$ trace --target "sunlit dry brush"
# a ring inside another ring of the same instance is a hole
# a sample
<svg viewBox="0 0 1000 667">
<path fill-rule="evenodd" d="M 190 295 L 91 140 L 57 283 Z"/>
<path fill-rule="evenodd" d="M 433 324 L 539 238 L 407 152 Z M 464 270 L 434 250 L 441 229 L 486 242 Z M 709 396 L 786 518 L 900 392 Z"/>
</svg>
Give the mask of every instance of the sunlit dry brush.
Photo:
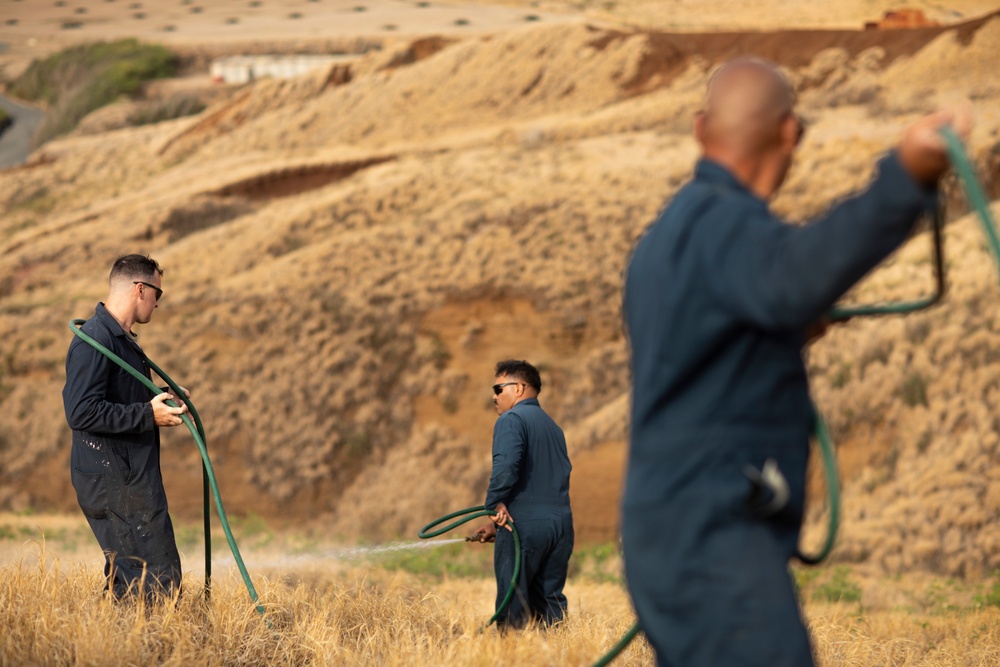
<svg viewBox="0 0 1000 667">
<path fill-rule="evenodd" d="M 187 591 L 180 599 L 146 604 L 143 600 L 117 605 L 103 594 L 103 577 L 99 571 L 77 565 L 62 569 L 58 561 L 48 561 L 43 550 L 36 565 L 10 565 L 0 568 L 0 607 L 6 611 L 0 619 L 4 638 L 0 645 L 0 664 L 19 665 L 185 664 L 280 663 L 286 654 L 295 656 L 297 649 L 293 646 L 278 647 L 244 592 L 225 584 L 216 589 L 211 603 L 206 603 L 197 590 Z"/>
<path fill-rule="evenodd" d="M 211 600 L 204 600 L 201 581 L 188 575 L 182 597 L 147 605 L 141 602 L 115 604 L 101 593 L 102 577 L 95 567 L 61 566 L 38 547 L 34 564 L 9 564 L 0 569 L 0 665 L 204 664 L 335 665 L 573 665 L 590 665 L 619 641 L 635 622 L 628 597 L 620 583 L 596 583 L 589 574 L 572 577 L 566 590 L 570 606 L 566 622 L 548 631 L 534 628 L 502 635 L 492 628 L 480 629 L 492 611 L 494 585 L 491 576 L 443 577 L 387 569 L 377 564 L 347 566 L 317 559 L 290 569 L 263 569 L 252 573 L 267 620 L 259 615 L 235 571 L 214 578 Z M 922 575 L 899 579 L 838 566 L 795 571 L 820 667 L 866 667 L 891 664 L 907 667 L 984 667 L 1000 660 L 1000 584 L 959 582 Z M 647 665 L 653 662 L 652 650 L 641 635 L 627 647 L 615 665 Z M 607 563 L 620 568 L 620 559 L 612 556 Z"/>
<path fill-rule="evenodd" d="M 137 664 L 408 665 L 588 664 L 613 644 L 633 623 L 625 591 L 612 584 L 571 584 L 567 591 L 572 600 L 570 617 L 562 626 L 549 630 L 533 629 L 502 635 L 493 628 L 480 629 L 491 613 L 493 586 L 491 578 L 429 582 L 415 576 L 373 567 L 314 571 L 310 573 L 276 572 L 273 579 L 258 574 L 254 578 L 267 621 L 260 616 L 236 574 L 215 579 L 210 600 L 204 599 L 199 581 L 187 577 L 181 598 L 152 603 L 115 604 L 101 593 L 102 577 L 92 568 L 61 568 L 40 550 L 37 565 L 16 564 L 0 568 L 0 608 L 7 611 L 0 620 L 0 664 L 65 665 Z M 628 649 L 626 657 L 647 664 L 651 659 L 648 647 L 641 639 Z"/>
<path fill-rule="evenodd" d="M 930 614 L 917 616 L 901 611 L 862 613 L 845 605 L 826 605 L 809 616 L 819 667 L 869 667 L 875 665 L 892 665 L 902 667 L 984 667 L 997 664 L 1000 659 L 1000 612 L 995 608 L 943 616 Z"/>
<path fill-rule="evenodd" d="M 841 446 L 841 464 L 847 479 L 844 496 L 845 522 L 835 559 L 861 562 L 869 559 L 892 572 L 918 568 L 946 574 L 979 577 L 1000 567 L 1000 552 L 993 528 L 1000 505 L 1000 482 L 995 465 L 1000 439 L 997 428 L 1000 323 L 995 316 L 1000 284 L 995 261 L 986 253 L 983 233 L 975 217 L 965 216 L 946 227 L 945 242 L 948 283 L 947 299 L 929 311 L 902 317 L 853 322 L 835 329 L 809 353 L 818 403 Z M 860 301 L 913 298 L 932 289 L 929 241 L 926 233 L 917 238 L 857 292 Z"/>
</svg>

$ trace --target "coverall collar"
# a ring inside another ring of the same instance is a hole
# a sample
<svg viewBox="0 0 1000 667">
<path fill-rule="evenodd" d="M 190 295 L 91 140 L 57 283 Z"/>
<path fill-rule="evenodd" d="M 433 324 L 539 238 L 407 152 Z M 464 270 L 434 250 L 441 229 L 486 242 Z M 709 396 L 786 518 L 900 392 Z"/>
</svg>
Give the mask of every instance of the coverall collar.
<svg viewBox="0 0 1000 667">
<path fill-rule="evenodd" d="M 95 309 L 95 315 L 113 335 L 123 337 L 134 342 L 137 335 L 125 331 L 121 325 L 110 313 L 103 302 L 99 302 Z"/>
<path fill-rule="evenodd" d="M 768 208 L 767 202 L 759 197 L 745 185 L 739 181 L 731 171 L 719 163 L 703 156 L 697 163 L 695 169 L 695 180 L 703 181 L 721 188 L 743 194 L 757 202 L 764 208 Z"/>
</svg>

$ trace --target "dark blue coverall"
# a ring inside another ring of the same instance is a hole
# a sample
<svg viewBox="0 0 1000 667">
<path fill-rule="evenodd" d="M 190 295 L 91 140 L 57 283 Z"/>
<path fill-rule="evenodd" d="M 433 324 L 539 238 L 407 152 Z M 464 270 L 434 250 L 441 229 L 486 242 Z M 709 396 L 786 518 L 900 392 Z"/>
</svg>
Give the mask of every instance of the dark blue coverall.
<svg viewBox="0 0 1000 667">
<path fill-rule="evenodd" d="M 181 567 L 161 476 L 159 431 L 154 422 L 150 390 L 80 338 L 74 337 L 69 347 L 66 362 L 66 384 L 63 390 L 64 410 L 72 432 L 71 476 L 80 506 L 106 556 L 105 573 L 116 597 L 122 597 L 132 584 L 138 585 L 146 569 L 144 584 L 146 593 L 165 592 L 181 584 Z M 93 317 L 82 326 L 83 331 L 149 378 L 150 370 L 143 350 L 100 303 Z"/>
<path fill-rule="evenodd" d="M 786 563 L 796 553 L 803 511 L 808 442 L 814 419 L 802 354 L 805 330 L 827 312 L 838 298 L 906 239 L 919 215 L 934 204 L 935 194 L 919 187 L 891 152 L 879 164 L 878 175 L 866 191 L 842 202 L 824 216 L 803 227 L 788 226 L 771 214 L 767 205 L 720 165 L 704 159 L 698 162 L 693 180 L 684 186 L 636 245 L 625 278 L 624 311 L 631 345 L 633 381 L 632 433 L 623 505 L 622 531 L 626 579 L 642 628 L 656 650 L 658 664 L 671 667 L 801 667 L 813 664 L 810 642 L 801 619 Z M 790 489 L 789 501 L 780 511 L 765 514 L 762 504 L 774 497 L 752 479 L 768 458 L 776 462 Z"/>
<path fill-rule="evenodd" d="M 548 626 L 562 620 L 567 604 L 563 591 L 574 542 L 574 534 L 569 495 L 570 463 L 563 431 L 541 408 L 536 397 L 521 401 L 498 417 L 494 427 L 492 451 L 492 472 L 484 506 L 493 510 L 499 502 L 505 503 L 521 541 L 522 563 L 517 590 L 505 612 L 497 620 L 498 627 L 522 627 L 533 619 Z M 497 586 L 496 609 L 500 606 L 510 586 L 514 566 L 515 546 L 510 531 L 498 527 L 495 543 L 494 564 Z"/>
</svg>

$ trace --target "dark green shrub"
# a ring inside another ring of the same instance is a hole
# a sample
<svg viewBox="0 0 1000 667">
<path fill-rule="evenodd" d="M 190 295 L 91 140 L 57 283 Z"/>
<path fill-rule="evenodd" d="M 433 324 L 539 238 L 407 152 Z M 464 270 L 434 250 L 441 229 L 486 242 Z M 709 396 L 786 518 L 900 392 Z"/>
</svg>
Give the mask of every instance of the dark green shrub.
<svg viewBox="0 0 1000 667">
<path fill-rule="evenodd" d="M 905 377 L 900 387 L 899 392 L 900 397 L 907 406 L 912 407 L 919 405 L 928 406 L 927 389 L 927 381 L 921 373 L 913 371 Z"/>
<path fill-rule="evenodd" d="M 10 86 L 10 93 L 18 98 L 45 103 L 51 108 L 38 132 L 38 144 L 71 131 L 85 115 L 122 97 L 136 93 L 145 81 L 172 76 L 176 70 L 176 60 L 172 53 L 162 46 L 142 44 L 134 39 L 74 46 L 32 63 Z"/>
</svg>

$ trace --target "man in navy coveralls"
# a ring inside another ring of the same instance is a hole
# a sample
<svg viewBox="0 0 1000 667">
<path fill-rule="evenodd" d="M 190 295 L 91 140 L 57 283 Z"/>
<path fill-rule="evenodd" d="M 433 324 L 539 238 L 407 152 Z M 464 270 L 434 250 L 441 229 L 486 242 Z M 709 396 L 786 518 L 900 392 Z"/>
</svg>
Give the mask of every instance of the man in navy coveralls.
<svg viewBox="0 0 1000 667">
<path fill-rule="evenodd" d="M 492 452 L 493 460 L 491 477 L 484 506 L 497 511 L 492 521 L 479 528 L 475 535 L 481 543 L 495 540 L 494 563 L 497 586 L 496 607 L 500 606 L 509 588 L 514 567 L 515 549 L 509 525 L 514 523 L 521 541 L 522 563 L 517 590 L 506 610 L 497 621 L 499 628 L 520 628 L 532 620 L 547 626 L 559 622 L 565 614 L 567 602 L 563 592 L 574 541 L 574 534 L 569 495 L 570 463 L 563 431 L 540 407 L 537 397 L 542 387 L 538 370 L 526 361 L 509 360 L 498 362 L 495 373 L 494 403 L 499 416 L 494 427 Z"/>
<path fill-rule="evenodd" d="M 767 202 L 783 183 L 802 132 L 790 84 L 774 65 L 755 59 L 741 59 L 724 65 L 710 80 L 705 107 L 695 118 L 695 134 L 703 153 L 693 176 L 635 246 L 625 279 L 624 312 L 630 340 L 633 383 L 631 441 L 623 505 L 622 531 L 626 579 L 642 628 L 656 650 L 658 664 L 673 667 L 804 667 L 814 664 L 809 637 L 801 619 L 787 564 L 796 551 L 803 511 L 808 441 L 814 418 L 801 351 L 808 332 L 840 296 L 905 240 L 918 217 L 935 202 L 936 184 L 949 165 L 938 127 L 952 122 L 962 134 L 972 122 L 966 114 L 939 113 L 915 122 L 880 163 L 871 186 L 804 227 L 789 226 L 770 213 Z"/>
<path fill-rule="evenodd" d="M 152 396 L 146 387 L 80 338 L 74 336 L 67 354 L 63 396 L 66 419 L 72 431 L 71 476 L 80 506 L 105 554 L 105 577 L 116 599 L 143 586 L 145 594 L 168 593 L 181 584 L 181 567 L 161 476 L 159 428 L 179 425 L 188 406 L 171 407 L 164 402 L 175 397 L 168 392 Z M 162 270 L 153 259 L 140 255 L 126 255 L 115 261 L 110 273 L 108 301 L 97 304 L 95 315 L 82 326 L 83 331 L 149 378 L 149 365 L 132 329 L 134 323 L 148 324 L 162 294 Z"/>
</svg>

